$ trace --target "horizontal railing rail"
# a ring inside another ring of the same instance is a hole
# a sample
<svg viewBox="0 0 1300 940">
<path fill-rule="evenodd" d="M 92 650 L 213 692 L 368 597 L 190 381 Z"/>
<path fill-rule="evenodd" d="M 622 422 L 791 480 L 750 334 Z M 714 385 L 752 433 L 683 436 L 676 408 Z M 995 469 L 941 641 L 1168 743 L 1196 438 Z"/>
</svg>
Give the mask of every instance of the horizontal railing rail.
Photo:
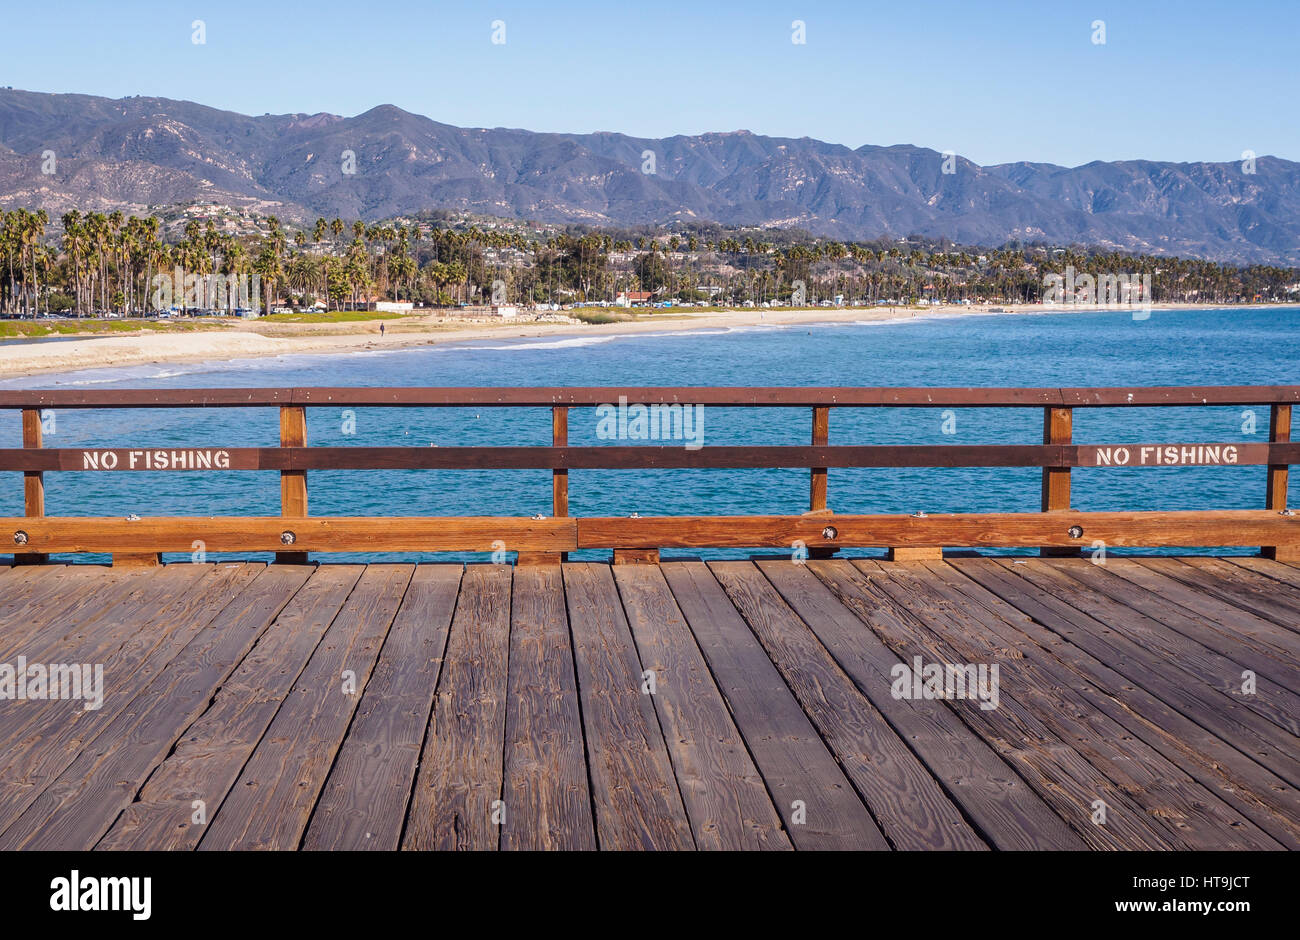
<svg viewBox="0 0 1300 940">
<path fill-rule="evenodd" d="M 663 469 L 848 468 L 1073 467 L 1118 466 L 1259 465 L 1300 463 L 1300 443 L 1198 443 L 1188 444 L 1060 445 L 1017 445 L 713 446 L 696 451 L 661 445 L 566 447 L 525 446 L 439 447 L 287 447 L 51 449 L 0 449 L 0 471 L 38 471 L 379 470 L 561 469 Z M 1178 462 L 1190 450 L 1216 459 L 1193 463 Z M 1156 456 L 1173 448 L 1177 458 L 1156 463 Z M 1115 464 L 1116 453 L 1123 454 L 1124 463 Z"/>
<path fill-rule="evenodd" d="M 516 551 L 521 562 L 552 560 L 578 549 L 614 549 L 616 561 L 654 560 L 660 548 L 784 547 L 823 555 L 842 547 L 887 547 L 895 558 L 938 557 L 943 547 L 1038 547 L 1051 554 L 1110 546 L 1261 546 L 1270 557 L 1300 558 L 1300 520 L 1287 509 L 1288 466 L 1300 462 L 1300 443 L 1290 442 L 1291 405 L 1300 400 L 1300 386 L 1101 388 L 776 388 L 704 387 L 150 389 L 0 391 L 0 409 L 22 410 L 23 447 L 0 449 L 0 470 L 24 473 L 24 516 L 0 520 L 0 540 L 10 531 L 17 561 L 38 561 L 55 552 L 108 552 L 122 562 L 155 563 L 163 551 L 275 551 L 282 561 L 304 561 L 308 551 Z M 307 510 L 307 471 L 329 470 L 526 470 L 552 471 L 552 514 L 548 517 L 311 517 Z M 569 470 L 804 468 L 810 470 L 809 509 L 799 516 L 569 517 Z M 239 471 L 278 471 L 282 482 L 280 517 L 154 517 L 143 519 L 45 516 L 45 472 Z M 828 508 L 828 468 L 1033 467 L 1042 470 L 1041 512 L 886 515 L 836 515 Z M 305 412 L 310 407 L 549 407 L 552 419 L 550 446 L 307 447 Z M 569 409 L 621 405 L 809 408 L 813 422 L 810 445 L 568 445 Z M 280 447 L 206 447 L 45 448 L 41 413 L 51 409 L 279 407 Z M 1070 506 L 1070 472 L 1075 467 L 1235 466 L 1267 466 L 1263 509 L 1156 512 L 1076 512 Z M 1043 443 L 1020 445 L 829 445 L 831 408 L 1039 408 L 1043 414 Z M 1074 408 L 1269 406 L 1269 442 L 1074 444 L 1071 439 Z"/>
<path fill-rule="evenodd" d="M 159 408 L 279 406 L 424 407 L 577 407 L 617 404 L 621 396 L 630 404 L 697 404 L 734 407 L 1068 407 L 1072 408 L 1300 404 L 1300 386 L 1113 387 L 1109 388 L 849 387 L 560 387 L 517 388 L 485 387 L 135 389 L 79 390 L 0 390 L 0 410 L 27 408 Z"/>
</svg>

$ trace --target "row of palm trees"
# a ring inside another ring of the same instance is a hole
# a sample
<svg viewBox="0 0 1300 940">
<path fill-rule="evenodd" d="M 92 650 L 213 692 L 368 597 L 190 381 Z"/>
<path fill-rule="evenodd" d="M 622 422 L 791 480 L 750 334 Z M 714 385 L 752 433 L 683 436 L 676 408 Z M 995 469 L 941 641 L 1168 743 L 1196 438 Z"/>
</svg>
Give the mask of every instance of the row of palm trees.
<svg viewBox="0 0 1300 940">
<path fill-rule="evenodd" d="M 273 216 L 261 221 L 257 235 L 237 236 L 191 218 L 170 242 L 159 218 L 72 210 L 62 215 L 58 241 L 47 238 L 48 214 L 21 209 L 0 212 L 0 309 L 12 316 L 64 310 L 79 316 L 115 312 L 135 317 L 156 309 L 155 276 L 161 273 L 190 289 L 180 304 L 208 308 L 215 306 L 208 275 L 258 276 L 265 305 L 322 303 L 331 308 L 378 299 L 410 300 L 428 305 L 613 301 L 623 291 L 647 291 L 657 297 L 725 303 L 842 300 L 847 303 L 910 302 L 1033 302 L 1044 296 L 1045 278 L 1067 270 L 1151 277 L 1155 301 L 1229 302 L 1285 299 L 1300 279 L 1298 270 L 1264 265 L 1242 267 L 1206 261 L 1036 246 L 981 249 L 893 242 L 851 243 L 770 232 L 770 240 L 734 234 L 594 231 L 577 229 L 551 234 L 526 227 L 498 228 L 422 219 L 373 224 L 322 218 L 290 232 Z"/>
</svg>

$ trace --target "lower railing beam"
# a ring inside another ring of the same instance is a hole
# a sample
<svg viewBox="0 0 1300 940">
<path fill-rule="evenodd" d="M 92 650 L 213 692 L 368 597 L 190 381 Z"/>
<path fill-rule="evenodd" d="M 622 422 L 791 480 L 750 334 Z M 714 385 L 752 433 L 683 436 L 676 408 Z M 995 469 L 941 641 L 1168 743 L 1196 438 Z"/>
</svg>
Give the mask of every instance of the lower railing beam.
<svg viewBox="0 0 1300 940">
<path fill-rule="evenodd" d="M 162 563 L 161 553 L 112 553 L 112 567 L 137 568 L 160 567 Z"/>
<path fill-rule="evenodd" d="M 529 567 L 559 564 L 565 560 L 565 553 L 557 552 L 534 552 L 522 551 L 517 553 L 516 562 L 517 567 Z"/>
<path fill-rule="evenodd" d="M 660 554 L 658 549 L 616 549 L 613 553 L 613 565 L 660 564 Z"/>
<path fill-rule="evenodd" d="M 895 562 L 908 562 L 939 561 L 943 560 L 943 549 L 939 547 L 921 547 L 897 546 L 888 549 L 887 560 Z"/>
</svg>

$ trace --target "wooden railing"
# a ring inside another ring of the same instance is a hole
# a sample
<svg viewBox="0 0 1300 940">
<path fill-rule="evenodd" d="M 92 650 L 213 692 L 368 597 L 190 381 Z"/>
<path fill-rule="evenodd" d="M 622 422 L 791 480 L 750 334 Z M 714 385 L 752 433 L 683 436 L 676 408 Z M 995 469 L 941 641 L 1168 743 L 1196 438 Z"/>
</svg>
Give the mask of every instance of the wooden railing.
<svg viewBox="0 0 1300 940">
<path fill-rule="evenodd" d="M 23 448 L 0 450 L 0 469 L 24 473 L 25 516 L 0 519 L 0 544 L 11 544 L 16 561 L 35 562 L 54 552 L 112 552 L 116 563 L 157 564 L 160 552 L 190 552 L 197 542 L 207 551 L 275 551 L 282 561 L 304 561 L 309 551 L 514 551 L 522 564 L 558 559 L 577 549 L 613 549 L 615 562 L 656 561 L 660 548 L 802 547 L 815 557 L 845 547 L 887 547 L 895 559 L 939 557 L 943 547 L 1036 547 L 1051 555 L 1099 546 L 1260 546 L 1269 557 L 1300 560 L 1300 519 L 1286 508 L 1288 466 L 1300 462 L 1300 444 L 1290 442 L 1291 407 L 1300 399 L 1300 386 L 1141 388 L 343 388 L 51 391 L 0 391 L 0 409 L 22 410 Z M 308 513 L 308 470 L 551 469 L 553 513 L 548 517 L 311 517 Z M 766 468 L 809 468 L 809 511 L 783 516 L 569 517 L 569 469 Z M 278 470 L 282 482 L 280 517 L 151 517 L 136 519 L 45 516 L 43 473 L 57 471 L 119 472 L 165 470 Z M 849 467 L 1042 467 L 1041 513 L 833 514 L 828 506 L 828 469 Z M 433 447 L 307 447 L 305 409 L 316 407 L 550 407 L 553 439 L 549 446 Z M 631 405 L 688 405 L 811 409 L 812 439 L 807 446 L 568 445 L 569 409 L 620 403 Z M 279 407 L 280 447 L 81 449 L 43 447 L 41 412 L 47 409 Z M 1249 510 L 1078 512 L 1070 508 L 1070 468 L 1088 466 L 1204 466 L 1218 464 L 1267 466 L 1263 509 Z M 830 409 L 873 407 L 954 408 L 1037 408 L 1043 411 L 1043 442 L 1030 445 L 829 445 Z M 1269 442 L 1079 445 L 1072 443 L 1072 414 L 1078 407 L 1269 406 Z"/>
</svg>

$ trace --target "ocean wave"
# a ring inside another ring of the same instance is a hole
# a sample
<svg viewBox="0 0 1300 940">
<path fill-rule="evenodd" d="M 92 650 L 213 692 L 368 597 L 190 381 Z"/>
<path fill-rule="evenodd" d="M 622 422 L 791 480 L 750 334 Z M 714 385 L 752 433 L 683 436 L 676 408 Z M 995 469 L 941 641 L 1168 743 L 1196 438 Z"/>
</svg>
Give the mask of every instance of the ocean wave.
<svg viewBox="0 0 1300 940">
<path fill-rule="evenodd" d="M 609 335 L 605 336 L 588 336 L 540 342 L 524 338 L 512 343 L 501 345 L 495 345 L 467 344 L 459 347 L 489 351 L 512 351 L 548 349 L 577 348 L 606 343 L 624 337 L 619 335 Z"/>
</svg>

